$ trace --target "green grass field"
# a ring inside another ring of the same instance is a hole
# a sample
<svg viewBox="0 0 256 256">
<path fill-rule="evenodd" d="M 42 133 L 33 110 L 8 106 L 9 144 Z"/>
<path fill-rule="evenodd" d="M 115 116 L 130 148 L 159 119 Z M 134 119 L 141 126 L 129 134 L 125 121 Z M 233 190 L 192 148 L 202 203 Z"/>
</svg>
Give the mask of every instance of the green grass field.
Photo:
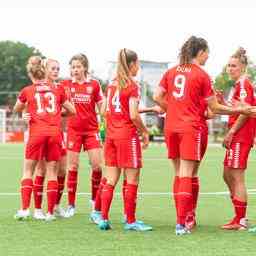
<svg viewBox="0 0 256 256">
<path fill-rule="evenodd" d="M 47 223 L 32 220 L 25 222 L 18 222 L 13 219 L 13 215 L 19 207 L 19 181 L 22 169 L 23 145 L 6 145 L 0 145 L 0 156 L 1 166 L 0 179 L 1 183 L 0 190 L 0 255 L 14 256 L 18 255 L 35 256 L 71 256 L 100 255 L 105 256 L 112 255 L 136 255 L 140 256 L 157 255 L 161 256 L 170 255 L 187 255 L 191 256 L 222 255 L 242 256 L 255 255 L 256 251 L 255 243 L 256 235 L 250 234 L 244 231 L 234 232 L 223 231 L 218 227 L 232 218 L 232 210 L 228 195 L 215 194 L 213 193 L 226 191 L 222 178 L 222 162 L 224 153 L 223 149 L 216 147 L 209 148 L 200 170 L 201 184 L 201 194 L 199 199 L 198 216 L 198 226 L 193 234 L 188 236 L 178 237 L 174 235 L 175 219 L 175 210 L 170 196 L 164 192 L 170 192 L 172 176 L 172 168 L 166 158 L 165 147 L 151 146 L 144 154 L 144 167 L 142 172 L 140 192 L 146 193 L 139 196 L 137 214 L 138 218 L 153 226 L 154 231 L 146 233 L 125 232 L 120 222 L 122 215 L 122 201 L 119 195 L 115 197 L 111 212 L 111 219 L 114 229 L 110 231 L 101 231 L 87 219 L 90 211 L 89 204 L 89 195 L 79 195 L 77 202 L 77 214 L 71 219 L 60 219 L 55 222 Z M 81 164 L 79 180 L 79 192 L 89 192 L 88 160 L 86 156 L 81 158 Z M 251 156 L 247 173 L 247 181 L 248 189 L 253 190 L 256 186 L 256 170 L 255 153 L 253 149 Z M 256 195 L 250 193 L 248 215 L 251 222 L 256 223 Z M 63 206 L 66 202 L 66 196 L 63 197 Z M 121 191 L 118 185 L 117 192 Z M 203 194 L 207 192 L 214 192 L 209 194 Z"/>
</svg>

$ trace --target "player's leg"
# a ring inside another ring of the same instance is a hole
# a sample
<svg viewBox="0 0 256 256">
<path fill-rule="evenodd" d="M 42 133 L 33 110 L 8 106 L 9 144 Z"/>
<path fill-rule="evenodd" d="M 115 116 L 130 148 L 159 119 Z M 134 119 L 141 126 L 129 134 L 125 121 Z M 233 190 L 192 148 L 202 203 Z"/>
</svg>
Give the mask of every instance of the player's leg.
<svg viewBox="0 0 256 256">
<path fill-rule="evenodd" d="M 65 186 L 65 182 L 67 163 L 67 157 L 65 152 L 65 155 L 62 151 L 62 155 L 60 160 L 57 164 L 57 173 L 58 189 L 57 198 L 55 207 L 54 212 L 55 216 L 60 217 L 65 217 L 65 213 L 64 209 L 60 206 L 60 202 L 64 191 Z"/>
<path fill-rule="evenodd" d="M 69 130 L 67 136 L 67 171 L 68 171 L 67 175 L 68 205 L 65 216 L 66 217 L 68 218 L 74 216 L 75 212 L 75 207 L 76 195 L 78 180 L 79 158 L 80 153 L 82 145 L 83 136 L 82 136 L 78 134 L 74 131 L 73 130 Z"/>
<path fill-rule="evenodd" d="M 100 140 L 98 133 L 93 133 L 93 134 L 85 136 L 85 141 L 83 142 L 84 146 L 84 149 L 87 150 L 90 163 L 91 167 L 91 200 L 92 210 L 93 212 L 97 193 L 101 182 L 102 174 L 102 156 Z"/>
<path fill-rule="evenodd" d="M 243 230 L 247 228 L 246 209 L 247 211 L 247 192 L 245 182 L 245 171 L 247 167 L 247 162 L 251 146 L 243 143 L 232 143 L 230 150 L 232 150 L 225 159 L 224 163 L 227 170 L 228 176 L 231 181 L 232 187 L 231 186 L 232 196 L 232 200 L 235 216 L 229 223 L 222 226 L 223 229 L 234 230 Z"/>
<path fill-rule="evenodd" d="M 17 212 L 14 217 L 15 219 L 20 220 L 24 220 L 30 217 L 30 212 L 29 210 L 30 206 L 31 198 L 33 187 L 33 180 L 32 180 L 35 167 L 37 162 L 36 160 L 26 159 L 24 161 L 24 166 L 23 175 L 21 181 L 21 209 L 17 211 Z"/>
<path fill-rule="evenodd" d="M 120 176 L 121 170 L 120 168 L 110 166 L 106 166 L 106 179 L 107 181 L 102 190 L 101 200 L 102 199 L 101 207 L 102 221 L 101 219 L 98 225 L 101 230 L 107 230 L 111 228 L 109 218 L 109 212 L 113 197 L 114 189 L 118 181 Z"/>
<path fill-rule="evenodd" d="M 105 173 L 106 180 L 106 184 L 103 187 L 101 194 L 101 208 L 102 220 L 100 220 L 99 225 L 98 223 L 100 229 L 105 230 L 109 229 L 111 228 L 109 220 L 109 212 L 111 204 L 113 197 L 114 189 L 119 179 L 121 171 L 121 168 L 118 168 L 117 155 L 117 148 L 113 140 L 111 139 L 106 138 L 105 144 L 104 147 L 104 156 L 106 168 Z"/>
<path fill-rule="evenodd" d="M 43 191 L 43 186 L 46 173 L 46 169 L 45 162 L 44 160 L 40 160 L 37 164 L 36 166 L 34 182 L 33 186 L 34 204 L 35 208 L 34 211 L 33 218 L 39 220 L 44 220 L 45 218 L 45 216 L 42 209 Z"/>
</svg>

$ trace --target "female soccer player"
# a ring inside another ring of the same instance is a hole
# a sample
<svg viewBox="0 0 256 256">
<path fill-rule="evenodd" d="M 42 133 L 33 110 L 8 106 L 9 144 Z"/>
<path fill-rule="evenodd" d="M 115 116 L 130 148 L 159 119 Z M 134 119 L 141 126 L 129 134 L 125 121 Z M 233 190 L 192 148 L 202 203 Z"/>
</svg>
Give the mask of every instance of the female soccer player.
<svg viewBox="0 0 256 256">
<path fill-rule="evenodd" d="M 27 219 L 30 215 L 29 209 L 33 184 L 32 178 L 37 163 L 41 160 L 45 159 L 48 178 L 47 194 L 48 198 L 48 212 L 46 218 L 49 221 L 54 219 L 53 213 L 53 209 L 56 202 L 58 185 L 57 180 L 57 170 L 56 166 L 61 156 L 61 144 L 62 140 L 61 135 L 61 109 L 62 105 L 71 115 L 76 113 L 74 106 L 68 101 L 63 88 L 58 88 L 45 80 L 45 69 L 42 63 L 34 63 L 28 62 L 27 69 L 30 77 L 32 78 L 33 84 L 22 89 L 13 110 L 15 112 L 22 112 L 26 108 L 31 117 L 29 124 L 29 137 L 26 147 L 24 169 L 21 184 L 22 209 L 17 212 L 15 218 L 20 220 Z"/>
<path fill-rule="evenodd" d="M 172 159 L 175 171 L 174 187 L 174 198 L 176 202 L 177 220 L 176 230 L 175 231 L 177 235 L 190 234 L 190 227 L 186 221 L 187 216 L 191 216 L 198 192 L 198 187 L 199 181 L 194 182 L 192 177 L 197 177 L 197 173 L 200 162 L 204 155 L 207 145 L 207 141 L 208 131 L 206 123 L 205 112 L 207 105 L 212 112 L 220 114 L 234 114 L 238 113 L 249 114 L 255 113 L 255 109 L 251 107 L 245 106 L 230 107 L 219 104 L 216 99 L 211 80 L 207 73 L 200 67 L 207 62 L 209 51 L 208 44 L 206 40 L 192 36 L 184 44 L 181 49 L 180 56 L 180 63 L 166 72 L 163 77 L 158 88 L 154 94 L 154 99 L 162 108 L 166 109 L 165 138 L 168 149 L 168 158 Z M 195 187 L 193 189 L 193 183 L 195 183 Z M 167 102 L 164 98 L 167 97 Z"/>
<path fill-rule="evenodd" d="M 39 161 L 36 167 L 35 177 L 33 187 L 34 200 L 35 208 L 33 218 L 40 220 L 46 219 L 42 209 L 42 203 L 43 185 L 46 173 L 45 161 Z M 63 127 L 62 136 L 63 139 L 62 143 L 62 147 L 61 160 L 57 163 L 58 174 L 57 178 L 58 184 L 58 190 L 57 199 L 54 211 L 54 216 L 65 217 L 65 211 L 59 206 L 61 198 L 63 193 L 65 180 L 66 168 L 66 144 L 64 141 Z M 54 84 L 58 87 L 57 81 L 59 78 L 59 74 L 60 66 L 58 61 L 53 59 L 47 59 L 44 63 L 46 75 L 46 79 L 49 83 Z M 62 118 L 62 123 L 66 121 Z"/>
<path fill-rule="evenodd" d="M 224 163 L 223 178 L 229 189 L 232 202 L 234 208 L 235 216 L 229 223 L 222 226 L 223 229 L 230 230 L 242 230 L 247 229 L 246 211 L 247 205 L 247 194 L 245 182 L 245 171 L 247 167 L 247 161 L 249 153 L 252 147 L 255 133 L 255 123 L 254 118 L 250 118 L 244 115 L 237 115 L 237 114 L 229 117 L 228 127 L 229 129 L 224 139 L 224 145 L 226 148 L 226 153 Z M 245 50 L 243 48 L 239 48 L 230 58 L 227 67 L 227 72 L 231 79 L 235 81 L 234 87 L 232 88 L 228 103 L 232 104 L 235 101 L 240 101 L 254 106 L 254 89 L 252 84 L 245 75 L 248 62 Z"/>
<path fill-rule="evenodd" d="M 66 213 L 66 217 L 72 217 L 75 213 L 75 202 L 77 186 L 77 175 L 79 167 L 79 156 L 82 146 L 85 151 L 87 151 L 92 170 L 91 175 L 91 199 L 94 204 L 97 191 L 102 177 L 101 160 L 101 147 L 99 135 L 99 130 L 97 116 L 95 109 L 96 105 L 100 110 L 103 99 L 100 84 L 95 80 L 89 77 L 89 73 L 88 71 L 89 65 L 87 57 L 83 54 L 77 54 L 70 59 L 70 64 L 72 80 L 67 80 L 62 82 L 63 85 L 70 94 L 73 102 L 76 108 L 77 115 L 67 119 L 67 147 L 68 151 L 67 155 L 68 159 L 68 175 L 67 179 L 68 195 L 68 207 Z"/>
<path fill-rule="evenodd" d="M 120 177 L 121 169 L 125 172 L 126 180 L 124 195 L 124 206 L 127 219 L 125 226 L 125 230 L 132 230 L 143 231 L 152 230 L 152 228 L 140 221 L 137 221 L 135 216 L 137 192 L 140 172 L 142 166 L 141 157 L 141 149 L 138 132 L 142 135 L 143 148 L 147 148 L 149 141 L 149 134 L 141 119 L 138 111 L 138 107 L 140 95 L 140 90 L 133 78 L 137 74 L 139 67 L 139 61 L 136 53 L 127 49 L 122 49 L 119 54 L 118 61 L 117 76 L 114 82 L 107 87 L 106 92 L 106 98 L 104 102 L 103 113 L 105 110 L 106 124 L 106 137 L 104 151 L 106 170 L 106 184 L 103 186 L 101 198 L 102 198 L 101 207 L 102 219 L 98 225 L 101 230 L 107 230 L 111 228 L 109 220 L 109 211 L 113 196 L 114 189 Z"/>
</svg>

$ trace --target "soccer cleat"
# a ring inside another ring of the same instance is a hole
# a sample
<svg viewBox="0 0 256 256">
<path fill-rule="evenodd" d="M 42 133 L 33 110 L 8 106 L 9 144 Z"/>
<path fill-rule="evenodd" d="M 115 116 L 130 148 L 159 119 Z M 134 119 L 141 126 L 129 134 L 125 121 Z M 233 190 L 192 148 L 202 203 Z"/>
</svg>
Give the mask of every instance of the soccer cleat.
<svg viewBox="0 0 256 256">
<path fill-rule="evenodd" d="M 185 227 L 185 225 L 177 224 L 176 225 L 175 231 L 176 235 L 182 235 L 191 234 L 190 230 Z"/>
<path fill-rule="evenodd" d="M 56 204 L 54 211 L 54 215 L 57 217 L 64 218 L 66 214 L 65 210 L 59 206 L 57 205 Z"/>
<path fill-rule="evenodd" d="M 98 226 L 100 230 L 107 230 L 112 229 L 111 224 L 110 226 L 110 221 L 108 220 L 103 220 L 103 219 L 99 222 Z"/>
<path fill-rule="evenodd" d="M 45 216 L 42 209 L 35 209 L 34 211 L 33 218 L 36 220 L 45 220 Z"/>
<path fill-rule="evenodd" d="M 221 228 L 225 230 L 247 230 L 248 228 L 248 220 L 245 218 L 240 219 L 239 223 L 235 218 L 228 223 L 222 226 Z"/>
<path fill-rule="evenodd" d="M 194 214 L 190 214 L 188 215 L 187 216 L 185 222 L 185 226 L 188 230 L 192 230 L 194 227 L 195 229 L 196 223 L 195 215 Z"/>
<path fill-rule="evenodd" d="M 22 210 L 18 210 L 16 214 L 14 215 L 14 219 L 19 220 L 26 220 L 30 218 L 30 213 L 29 209 L 24 210 L 20 209 Z"/>
<path fill-rule="evenodd" d="M 142 231 L 152 231 L 153 229 L 152 227 L 146 224 L 145 224 L 141 221 L 136 221 L 133 223 L 127 223 L 124 225 L 124 229 L 127 230 Z"/>
<path fill-rule="evenodd" d="M 69 205 L 65 213 L 65 216 L 63 217 L 68 218 L 73 217 L 75 214 L 75 207 L 71 205 Z"/>
<path fill-rule="evenodd" d="M 53 215 L 55 214 L 50 214 L 49 211 L 46 215 L 45 220 L 47 222 L 55 221 L 56 219 L 57 218 Z"/>
<path fill-rule="evenodd" d="M 90 220 L 94 223 L 98 225 L 102 219 L 101 213 L 102 212 L 98 211 L 95 210 L 91 212 L 90 216 Z"/>
</svg>

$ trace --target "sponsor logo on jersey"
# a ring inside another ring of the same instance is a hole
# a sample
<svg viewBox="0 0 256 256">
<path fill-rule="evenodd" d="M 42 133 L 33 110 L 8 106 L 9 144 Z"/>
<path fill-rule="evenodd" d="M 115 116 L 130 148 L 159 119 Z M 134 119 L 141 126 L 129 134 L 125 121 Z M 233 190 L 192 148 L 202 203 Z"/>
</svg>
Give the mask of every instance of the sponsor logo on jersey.
<svg viewBox="0 0 256 256">
<path fill-rule="evenodd" d="M 75 88 L 73 87 L 71 87 L 71 92 L 74 93 L 75 92 Z"/>
</svg>

